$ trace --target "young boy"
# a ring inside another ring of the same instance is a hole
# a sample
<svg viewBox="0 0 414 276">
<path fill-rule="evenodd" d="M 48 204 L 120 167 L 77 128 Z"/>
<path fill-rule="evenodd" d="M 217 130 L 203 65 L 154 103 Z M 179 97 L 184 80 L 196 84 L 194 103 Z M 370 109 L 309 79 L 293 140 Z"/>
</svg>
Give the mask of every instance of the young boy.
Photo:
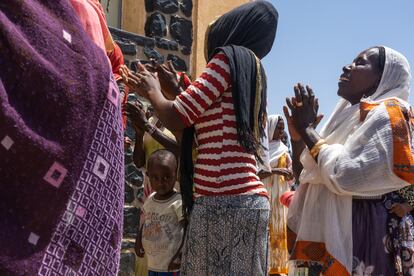
<svg viewBox="0 0 414 276">
<path fill-rule="evenodd" d="M 182 202 L 181 195 L 174 188 L 176 180 L 177 164 L 177 160 L 173 153 L 164 149 L 160 149 L 151 154 L 147 162 L 147 175 L 154 192 L 148 197 L 143 206 L 144 221 L 137 237 L 136 244 L 136 252 L 138 256 L 142 258 L 146 252 L 148 260 L 148 276 L 172 276 L 179 275 L 181 253 L 181 249 L 183 244 L 184 222 L 184 218 L 182 212 Z"/>
</svg>

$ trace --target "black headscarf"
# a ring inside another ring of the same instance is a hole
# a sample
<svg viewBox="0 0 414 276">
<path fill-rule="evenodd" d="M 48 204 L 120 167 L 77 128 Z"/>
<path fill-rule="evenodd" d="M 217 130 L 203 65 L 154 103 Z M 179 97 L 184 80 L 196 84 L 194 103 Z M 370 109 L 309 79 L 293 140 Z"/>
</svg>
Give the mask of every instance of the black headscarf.
<svg viewBox="0 0 414 276">
<path fill-rule="evenodd" d="M 255 1 L 241 6 L 225 14 L 210 25 L 206 35 L 206 61 L 210 61 L 216 53 L 223 52 L 228 57 L 232 83 L 232 93 L 236 118 L 238 141 L 248 153 L 254 154 L 257 159 L 261 161 L 259 154 L 261 147 L 260 138 L 264 136 L 264 128 L 266 120 L 266 76 L 260 61 L 264 57 L 270 52 L 275 38 L 278 16 L 277 10 L 269 3 L 265 1 Z M 194 137 L 194 128 L 188 128 L 183 131 L 181 159 L 181 190 L 185 214 L 189 215 L 193 202 L 193 174 L 192 151 L 191 147 L 185 145 L 192 145 Z"/>
</svg>

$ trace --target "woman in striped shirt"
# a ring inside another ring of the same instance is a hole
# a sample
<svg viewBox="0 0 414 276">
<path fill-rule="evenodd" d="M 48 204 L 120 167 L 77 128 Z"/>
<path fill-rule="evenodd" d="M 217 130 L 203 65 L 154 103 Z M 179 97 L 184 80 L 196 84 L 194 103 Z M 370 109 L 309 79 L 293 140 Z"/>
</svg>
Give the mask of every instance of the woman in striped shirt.
<svg viewBox="0 0 414 276">
<path fill-rule="evenodd" d="M 151 102 L 164 125 L 172 130 L 184 129 L 182 141 L 181 165 L 181 179 L 184 209 L 189 218 L 189 223 L 181 270 L 183 275 L 265 275 L 267 271 L 267 252 L 269 205 L 266 189 L 258 177 L 256 159 L 260 160 L 260 139 L 264 134 L 264 127 L 266 120 L 266 77 L 260 61 L 271 49 L 275 37 L 278 15 L 274 7 L 266 1 L 255 1 L 239 7 L 225 14 L 210 25 L 206 35 L 206 59 L 208 63 L 203 73 L 183 92 L 173 101 L 166 99 L 162 94 L 157 76 L 147 71 L 142 65 L 137 75 L 132 74 L 128 75 L 128 83 L 131 88 Z M 197 155 L 193 171 L 191 153 L 194 135 L 197 143 Z"/>
</svg>

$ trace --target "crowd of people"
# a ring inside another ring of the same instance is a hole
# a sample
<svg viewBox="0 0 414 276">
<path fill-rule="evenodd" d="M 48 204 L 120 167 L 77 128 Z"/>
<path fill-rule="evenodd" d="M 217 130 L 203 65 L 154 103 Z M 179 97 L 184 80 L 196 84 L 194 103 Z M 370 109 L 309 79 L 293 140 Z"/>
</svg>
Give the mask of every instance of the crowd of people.
<svg viewBox="0 0 414 276">
<path fill-rule="evenodd" d="M 133 146 L 133 160 L 144 176 L 140 221 L 135 244 L 137 258 L 136 275 L 162 276 L 351 275 L 414 275 L 414 187 L 414 161 L 411 142 L 414 115 L 408 102 L 411 80 L 410 66 L 403 54 L 384 46 L 375 46 L 362 51 L 350 64 L 343 67 L 338 86 L 339 103 L 320 131 L 316 130 L 323 117 L 319 112 L 318 98 L 310 86 L 297 83 L 283 110 L 284 116 L 267 113 L 267 75 L 261 61 L 271 51 L 276 35 L 279 12 L 267 1 L 253 1 L 231 10 L 211 23 L 206 30 L 205 51 L 206 67 L 199 77 L 192 80 L 183 72 L 177 72 L 171 62 L 160 64 L 152 60 L 132 70 L 125 66 L 121 50 L 111 38 L 103 9 L 98 0 L 61 0 L 49 1 L 28 0 L 0 2 L 0 62 L 2 66 L 0 92 L 0 172 L 3 188 L 0 194 L 0 275 L 116 275 L 119 268 L 122 231 L 124 175 L 123 156 L 125 147 Z M 123 132 L 128 119 L 136 132 L 134 142 L 124 138 Z M 130 93 L 138 95 L 140 100 L 126 102 Z"/>
</svg>

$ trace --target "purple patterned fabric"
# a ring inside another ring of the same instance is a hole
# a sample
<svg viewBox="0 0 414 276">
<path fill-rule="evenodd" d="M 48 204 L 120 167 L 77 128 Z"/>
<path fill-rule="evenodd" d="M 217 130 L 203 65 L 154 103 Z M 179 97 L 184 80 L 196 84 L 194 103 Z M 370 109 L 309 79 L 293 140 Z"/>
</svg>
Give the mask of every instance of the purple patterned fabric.
<svg viewBox="0 0 414 276">
<path fill-rule="evenodd" d="M 353 199 L 353 235 L 354 239 L 353 248 L 353 276 L 359 276 L 382 275 L 386 276 L 399 275 L 413 275 L 414 271 L 414 220 L 413 215 L 409 214 L 402 218 L 389 212 L 393 204 L 403 202 L 403 199 L 395 192 L 384 195 L 382 199 Z"/>
<path fill-rule="evenodd" d="M 387 234 L 387 222 L 389 214 L 383 202 L 383 199 L 354 199 L 352 205 L 353 210 L 352 213 L 353 239 L 353 274 L 362 276 L 367 275 L 384 275 L 390 276 L 395 275 L 392 255 L 388 254 L 386 251 L 384 243 L 384 239 Z"/>
<path fill-rule="evenodd" d="M 123 166 L 122 126 L 118 91 L 105 54 L 87 37 L 67 0 L 40 1 L 32 0 L 1 0 L 0 5 L 0 196 L 0 275 L 116 275 L 118 270 L 122 225 L 124 171 Z"/>
</svg>

